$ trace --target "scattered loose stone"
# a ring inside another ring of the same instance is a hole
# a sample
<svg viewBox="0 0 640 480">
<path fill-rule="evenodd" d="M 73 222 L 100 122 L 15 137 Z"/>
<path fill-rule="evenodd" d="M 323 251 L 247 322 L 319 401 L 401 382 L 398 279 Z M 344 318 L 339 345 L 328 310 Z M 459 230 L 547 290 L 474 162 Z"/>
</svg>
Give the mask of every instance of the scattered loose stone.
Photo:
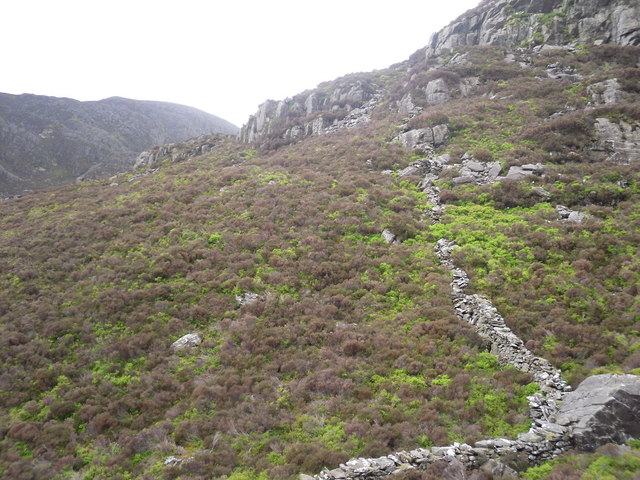
<svg viewBox="0 0 640 480">
<path fill-rule="evenodd" d="M 396 235 L 392 233 L 389 229 L 384 229 L 382 233 L 381 234 L 382 238 L 388 243 L 393 243 L 397 241 L 397 239 Z"/>
<path fill-rule="evenodd" d="M 392 140 L 398 141 L 406 148 L 416 150 L 420 150 L 426 153 L 434 151 L 432 149 L 445 143 L 449 137 L 449 126 L 445 124 L 436 125 L 436 126 L 410 130 L 397 136 Z"/>
<path fill-rule="evenodd" d="M 527 164 L 520 166 L 511 166 L 507 174 L 504 178 L 508 180 L 519 180 L 524 178 L 530 175 L 541 175 L 544 168 L 543 164 Z M 501 178 L 499 176 L 498 180 Z"/>
<path fill-rule="evenodd" d="M 251 292 L 247 292 L 242 294 L 238 295 L 235 296 L 236 302 L 241 306 L 242 306 L 254 303 L 260 299 L 261 298 L 257 293 Z"/>
<path fill-rule="evenodd" d="M 598 105 L 604 105 L 617 104 L 622 102 L 624 97 L 624 93 L 617 78 L 613 78 L 600 82 L 592 84 L 587 87 L 587 91 L 592 100 L 592 103 Z"/>
<path fill-rule="evenodd" d="M 199 345 L 202 341 L 199 335 L 191 333 L 193 334 L 187 334 L 175 341 L 171 346 L 172 349 L 177 350 L 181 350 L 195 347 Z"/>
<path fill-rule="evenodd" d="M 572 210 L 562 205 L 557 205 L 556 210 L 561 221 L 571 222 L 576 223 L 580 223 L 589 218 L 592 218 L 592 216 L 578 211 Z"/>
</svg>

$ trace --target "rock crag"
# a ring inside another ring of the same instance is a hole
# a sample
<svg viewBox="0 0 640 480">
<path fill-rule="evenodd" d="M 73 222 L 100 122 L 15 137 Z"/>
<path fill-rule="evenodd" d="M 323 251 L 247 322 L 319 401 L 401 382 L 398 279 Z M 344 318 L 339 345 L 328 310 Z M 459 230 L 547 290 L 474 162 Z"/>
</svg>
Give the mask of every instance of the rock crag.
<svg viewBox="0 0 640 480">
<path fill-rule="evenodd" d="M 247 143 L 260 143 L 268 138 L 275 139 L 281 143 L 290 143 L 309 136 L 322 135 L 346 128 L 351 128 L 363 125 L 371 120 L 370 114 L 382 98 L 381 93 L 365 80 L 347 80 L 322 86 L 315 90 L 302 93 L 291 98 L 279 101 L 269 100 L 260 105 L 256 114 L 250 117 L 239 133 L 240 141 Z"/>
<path fill-rule="evenodd" d="M 213 150 L 218 144 L 221 138 L 221 135 L 202 135 L 177 144 L 173 143 L 155 147 L 144 151 L 139 154 L 134 163 L 133 168 L 154 168 L 165 162 L 175 163 L 188 160 L 197 156 L 203 155 Z"/>
<path fill-rule="evenodd" d="M 604 160 L 626 164 L 640 161 L 640 124 L 624 121 L 614 122 L 607 118 L 597 118 L 595 122 L 595 129 L 597 138 L 592 147 L 592 151 L 596 153 L 595 158 L 599 157 Z"/>
<path fill-rule="evenodd" d="M 477 45 L 491 45 L 511 48 L 533 44 L 576 45 L 596 42 L 603 43 L 616 43 L 622 45 L 640 45 L 640 6 L 636 3 L 623 0 L 608 0 L 604 1 L 592 0 L 573 1 L 553 0 L 540 1 L 528 0 L 489 0 L 483 2 L 476 8 L 468 12 L 431 37 L 426 50 L 427 59 L 436 57 L 457 47 Z"/>
</svg>

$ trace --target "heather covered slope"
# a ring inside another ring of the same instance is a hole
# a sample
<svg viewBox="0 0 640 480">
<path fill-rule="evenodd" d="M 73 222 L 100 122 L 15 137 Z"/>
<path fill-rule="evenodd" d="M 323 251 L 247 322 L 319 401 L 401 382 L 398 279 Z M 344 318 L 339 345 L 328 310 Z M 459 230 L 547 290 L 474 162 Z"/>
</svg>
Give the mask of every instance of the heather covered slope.
<svg viewBox="0 0 640 480">
<path fill-rule="evenodd" d="M 31 95 L 0 94 L 0 196 L 18 194 L 28 189 L 36 189 L 73 182 L 78 178 L 100 178 L 130 169 L 136 157 L 141 151 L 156 145 L 182 141 L 194 136 L 214 133 L 235 134 L 238 128 L 222 119 L 191 107 L 162 102 L 142 101 L 114 97 L 98 101 L 82 102 L 73 99 Z"/>
<path fill-rule="evenodd" d="M 543 353 L 577 382 L 594 368 L 622 362 L 631 369 L 639 367 L 635 337 L 638 331 L 637 264 L 638 154 L 640 150 L 639 47 L 614 45 L 582 46 L 578 48 L 545 46 L 510 51 L 490 46 L 461 48 L 442 58 L 424 58 L 424 51 L 417 51 L 408 62 L 386 71 L 350 76 L 292 99 L 301 103 L 324 95 L 329 100 L 306 116 L 280 117 L 262 123 L 268 127 L 284 124 L 279 130 L 261 130 L 268 137 L 259 144 L 266 148 L 301 140 L 288 134 L 300 125 L 314 124 L 331 110 L 331 91 L 344 91 L 348 82 L 362 90 L 375 87 L 385 94 L 370 116 L 371 123 L 392 126 L 380 137 L 408 148 L 406 164 L 386 157 L 383 151 L 353 152 L 353 159 L 369 159 L 381 168 L 394 168 L 405 179 L 419 181 L 429 167 L 419 158 L 450 155 L 435 184 L 446 207 L 441 224 L 429 228 L 438 235 L 455 240 L 463 247 L 457 254 L 460 265 L 472 275 L 472 288 L 489 296 L 511 319 L 511 326 L 537 353 Z M 578 222 L 567 221 L 558 212 L 570 210 L 589 214 Z M 415 168 L 402 171 L 415 158 Z M 487 172 L 497 167 L 492 177 Z"/>
<path fill-rule="evenodd" d="M 428 206 L 415 185 L 364 168 L 351 157 L 356 149 L 385 149 L 390 160 L 403 161 L 404 151 L 361 137 L 318 138 L 266 158 L 224 139 L 211 154 L 116 187 L 96 182 L 44 192 L 5 202 L 2 223 L 2 403 L 7 409 L 3 418 L 2 462 L 4 475 L 16 478 L 50 478 L 61 472 L 76 470 L 96 478 L 145 477 L 190 478 L 217 477 L 249 467 L 285 479 L 301 470 L 314 471 L 355 454 L 377 455 L 398 447 L 527 430 L 525 395 L 533 390 L 526 375 L 500 368 L 483 351 L 472 331 L 454 317 L 448 298 L 448 278 L 437 266 L 419 214 Z M 190 332 L 200 333 L 204 342 L 195 350 L 175 354 L 169 347 L 176 338 Z M 394 229 L 404 243 L 387 245 L 379 234 L 385 226 Z M 235 297 L 246 292 L 257 292 L 261 300 L 241 307 Z M 169 455 L 194 459 L 173 468 L 161 465 Z M 482 401 L 488 394 L 493 399 L 490 409 Z"/>
<path fill-rule="evenodd" d="M 492 298 L 520 336 L 530 340 L 530 348 L 543 354 L 571 375 L 583 376 L 592 368 L 620 362 L 637 369 L 639 360 L 633 346 L 638 329 L 637 245 L 640 241 L 637 219 L 638 207 L 638 143 L 629 151 L 624 145 L 633 135 L 609 140 L 598 125 L 605 123 L 637 133 L 640 119 L 638 104 L 638 48 L 609 45 L 576 51 L 555 49 L 528 57 L 523 64 L 508 62 L 501 50 L 485 46 L 468 52 L 464 60 L 469 63 L 427 73 L 449 81 L 472 74 L 482 79 L 473 94 L 436 106 L 425 106 L 423 112 L 410 119 L 408 129 L 421 129 L 446 120 L 451 134 L 446 144 L 436 148 L 438 153 L 449 153 L 455 160 L 471 154 L 470 161 L 453 160 L 459 165 L 444 170 L 436 184 L 440 187 L 441 200 L 448 205 L 438 229 L 440 235 L 456 240 L 461 246 L 458 261 L 472 275 L 472 287 Z M 473 175 L 472 167 L 500 163 L 502 180 L 495 183 Z M 624 101 L 605 103 L 599 97 L 607 84 L 617 78 L 625 85 L 616 91 Z M 579 222 L 559 221 L 558 204 L 592 215 Z M 556 76 L 554 68 L 572 70 L 571 76 Z M 542 165 L 541 170 L 521 170 L 523 165 Z"/>
<path fill-rule="evenodd" d="M 207 153 L 192 142 L 180 147 L 182 164 L 161 155 L 151 169 L 35 193 L 1 202 L 0 242 L 0 476 L 19 479 L 63 478 L 295 478 L 299 472 L 314 473 L 354 456 L 378 456 L 400 449 L 513 436 L 529 428 L 526 397 L 536 389 L 528 375 L 500 365 L 471 327 L 456 317 L 450 298 L 450 272 L 439 265 L 432 248 L 444 236 L 460 244 L 453 259 L 471 275 L 470 290 L 486 294 L 530 350 L 550 360 L 573 386 L 591 374 L 609 372 L 640 373 L 639 310 L 640 178 L 638 163 L 639 47 L 589 44 L 565 48 L 531 45 L 518 49 L 490 45 L 461 47 L 433 59 L 423 49 L 403 63 L 383 71 L 347 76 L 281 103 L 268 103 L 245 129 L 256 143 L 243 145 L 230 138 L 206 139 Z M 522 475 L 530 478 L 597 478 L 605 474 L 637 475 L 638 444 L 634 450 L 604 449 L 591 456 L 566 456 Z M 426 186 L 437 187 L 445 208 L 434 225 Z M 202 344 L 176 352 L 171 343 L 188 333 L 199 334 Z M 505 459 L 520 472 L 530 467 L 527 457 Z M 412 472 L 404 478 L 440 478 L 438 472 Z M 397 243 L 387 243 L 380 234 L 387 229 L 397 236 Z"/>
<path fill-rule="evenodd" d="M 440 186 L 449 205 L 440 225 L 431 225 L 424 215 L 431 207 L 414 178 L 381 173 L 413 162 L 412 152 L 393 142 L 395 113 L 390 112 L 361 129 L 310 138 L 267 154 L 224 138 L 207 154 L 138 178 L 132 175 L 118 177 L 116 186 L 97 181 L 45 191 L 3 202 L 1 245 L 2 383 L 2 469 L 8 478 L 72 478 L 75 470 L 84 478 L 172 478 L 247 477 L 290 478 L 300 471 L 314 472 L 355 455 L 376 456 L 401 448 L 514 435 L 529 428 L 524 397 L 535 389 L 527 375 L 499 367 L 469 326 L 458 320 L 451 308 L 448 273 L 439 267 L 432 250 L 436 240 L 446 234 L 463 245 L 456 259 L 473 274 L 473 287 L 490 294 L 528 346 L 564 369 L 574 384 L 589 373 L 620 369 L 637 373 L 637 247 L 637 171 L 633 165 L 607 165 L 616 178 L 604 177 L 603 164 L 564 162 L 549 166 L 556 175 L 486 186 L 455 186 L 445 175 Z M 561 201 L 597 217 L 578 225 L 559 221 L 552 204 Z M 585 203 L 584 196 L 623 178 L 627 186 L 604 205 Z M 174 353 L 170 343 L 187 333 L 199 333 L 204 343 L 192 350 Z M 260 301 L 241 307 L 235 295 L 257 292 Z M 554 195 L 542 202 L 530 193 L 533 186 L 542 186 Z M 380 234 L 387 227 L 402 243 L 386 244 Z M 173 455 L 183 463 L 163 465 Z"/>
</svg>

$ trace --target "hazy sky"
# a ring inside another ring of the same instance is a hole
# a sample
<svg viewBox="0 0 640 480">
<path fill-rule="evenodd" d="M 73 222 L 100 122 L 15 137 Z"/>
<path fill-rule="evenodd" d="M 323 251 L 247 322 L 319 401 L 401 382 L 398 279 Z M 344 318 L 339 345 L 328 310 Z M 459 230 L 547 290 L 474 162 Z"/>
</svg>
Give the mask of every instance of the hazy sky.
<svg viewBox="0 0 640 480">
<path fill-rule="evenodd" d="M 430 35 L 481 0 L 404 0 L 386 1 L 364 0 L 327 0 L 308 2 L 301 0 L 208 0 L 6 0 L 0 8 L 0 43 L 2 47 L 0 92 L 17 94 L 24 93 L 69 97 L 81 100 L 96 100 L 112 96 L 175 102 L 193 106 L 222 117 L 241 126 L 265 99 L 283 99 L 344 74 L 383 68 L 406 59 L 416 50 L 426 45 Z"/>
</svg>

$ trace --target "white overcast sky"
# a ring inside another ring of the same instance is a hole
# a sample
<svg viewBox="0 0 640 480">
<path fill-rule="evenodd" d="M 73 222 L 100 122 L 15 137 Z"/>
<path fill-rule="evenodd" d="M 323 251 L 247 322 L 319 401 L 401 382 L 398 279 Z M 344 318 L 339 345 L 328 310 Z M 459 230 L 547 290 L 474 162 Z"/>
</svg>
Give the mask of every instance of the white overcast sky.
<svg viewBox="0 0 640 480">
<path fill-rule="evenodd" d="M 0 7 L 0 43 L 2 47 L 0 79 L 0 92 L 16 94 L 27 93 L 75 98 L 79 100 L 97 100 L 113 96 L 181 103 L 207 111 L 241 126 L 265 99 L 284 99 L 344 74 L 379 69 L 404 60 L 416 50 L 426 45 L 431 35 L 481 0 L 325 0 L 309 2 L 302 0 L 208 0 L 5 0 Z"/>
</svg>

